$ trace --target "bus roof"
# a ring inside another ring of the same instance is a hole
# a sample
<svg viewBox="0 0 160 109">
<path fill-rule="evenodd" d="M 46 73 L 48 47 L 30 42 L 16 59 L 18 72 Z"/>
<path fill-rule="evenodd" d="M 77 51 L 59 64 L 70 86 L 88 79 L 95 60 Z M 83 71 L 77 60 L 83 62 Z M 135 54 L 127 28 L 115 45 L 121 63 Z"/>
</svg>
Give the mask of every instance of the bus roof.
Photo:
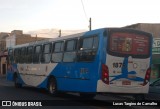
<svg viewBox="0 0 160 109">
<path fill-rule="evenodd" d="M 129 28 L 101 28 L 97 29 L 89 31 L 79 33 L 65 36 L 53 38 L 43 40 L 37 41 L 32 42 L 19 45 L 17 45 L 13 47 L 10 48 L 17 48 L 21 47 L 30 46 L 38 45 L 47 43 L 52 42 L 63 40 L 67 39 L 76 38 L 77 36 L 77 38 L 81 36 L 86 35 L 88 36 L 89 35 L 97 34 L 101 32 L 102 32 L 107 29 L 110 30 L 117 30 L 115 31 L 119 30 L 118 31 L 120 30 L 127 31 L 125 30 L 130 31 L 136 31 L 142 33 L 150 34 L 151 33 L 144 32 L 142 31 Z"/>
</svg>

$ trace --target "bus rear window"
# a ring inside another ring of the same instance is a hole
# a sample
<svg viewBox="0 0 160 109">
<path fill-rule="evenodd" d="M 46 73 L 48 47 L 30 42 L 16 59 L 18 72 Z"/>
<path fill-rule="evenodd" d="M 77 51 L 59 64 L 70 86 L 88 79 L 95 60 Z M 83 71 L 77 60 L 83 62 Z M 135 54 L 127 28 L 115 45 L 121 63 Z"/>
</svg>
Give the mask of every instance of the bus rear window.
<svg viewBox="0 0 160 109">
<path fill-rule="evenodd" d="M 149 55 L 149 51 L 150 47 L 149 37 L 144 36 L 146 35 L 133 33 L 118 32 L 114 32 L 116 33 L 112 33 L 110 37 L 109 44 L 109 48 L 112 53 L 115 53 L 121 55 L 130 55 L 135 56 L 142 55 L 140 56 L 145 55 Z"/>
</svg>

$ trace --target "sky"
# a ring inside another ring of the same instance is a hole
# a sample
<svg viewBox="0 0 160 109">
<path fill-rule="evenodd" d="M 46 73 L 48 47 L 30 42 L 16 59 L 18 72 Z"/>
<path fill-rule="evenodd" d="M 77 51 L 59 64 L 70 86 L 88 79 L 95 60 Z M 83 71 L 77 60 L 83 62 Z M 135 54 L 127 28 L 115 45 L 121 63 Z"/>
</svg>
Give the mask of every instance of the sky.
<svg viewBox="0 0 160 109">
<path fill-rule="evenodd" d="M 70 30 L 84 29 L 88 30 L 89 20 L 90 16 L 92 19 L 92 29 L 94 29 L 106 27 L 120 27 L 137 23 L 160 23 L 160 11 L 159 0 L 0 0 L 0 32 L 10 32 L 13 30 L 23 30 L 24 32 L 41 29 L 47 29 L 52 28 Z"/>
</svg>

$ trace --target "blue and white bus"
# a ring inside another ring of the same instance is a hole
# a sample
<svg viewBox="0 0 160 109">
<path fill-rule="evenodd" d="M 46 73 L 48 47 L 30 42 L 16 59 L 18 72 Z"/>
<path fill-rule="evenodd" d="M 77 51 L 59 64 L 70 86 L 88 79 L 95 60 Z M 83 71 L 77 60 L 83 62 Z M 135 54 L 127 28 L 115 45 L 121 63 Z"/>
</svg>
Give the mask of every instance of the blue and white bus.
<svg viewBox="0 0 160 109">
<path fill-rule="evenodd" d="M 78 92 L 82 95 L 88 94 L 93 95 L 98 92 L 109 93 L 116 93 L 139 94 L 144 94 L 148 93 L 149 87 L 149 81 L 151 70 L 151 59 L 152 39 L 152 35 L 149 33 L 137 30 L 124 28 L 104 28 L 90 31 L 67 36 L 61 37 L 19 45 L 8 49 L 8 63 L 7 80 L 14 81 L 16 87 L 21 87 L 22 85 L 26 85 L 33 86 L 39 88 L 44 88 L 48 90 L 50 94 L 56 94 L 57 91 L 74 92 Z"/>
</svg>

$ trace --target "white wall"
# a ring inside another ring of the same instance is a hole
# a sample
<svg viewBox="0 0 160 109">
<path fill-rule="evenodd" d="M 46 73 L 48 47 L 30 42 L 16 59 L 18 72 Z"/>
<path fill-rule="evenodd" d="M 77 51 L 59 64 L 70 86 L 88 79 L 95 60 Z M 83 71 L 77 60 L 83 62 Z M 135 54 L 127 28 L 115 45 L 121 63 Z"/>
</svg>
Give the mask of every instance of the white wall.
<svg viewBox="0 0 160 109">
<path fill-rule="evenodd" d="M 9 48 L 15 46 L 16 42 L 16 37 L 17 36 L 13 35 L 6 38 L 6 48 Z"/>
</svg>

